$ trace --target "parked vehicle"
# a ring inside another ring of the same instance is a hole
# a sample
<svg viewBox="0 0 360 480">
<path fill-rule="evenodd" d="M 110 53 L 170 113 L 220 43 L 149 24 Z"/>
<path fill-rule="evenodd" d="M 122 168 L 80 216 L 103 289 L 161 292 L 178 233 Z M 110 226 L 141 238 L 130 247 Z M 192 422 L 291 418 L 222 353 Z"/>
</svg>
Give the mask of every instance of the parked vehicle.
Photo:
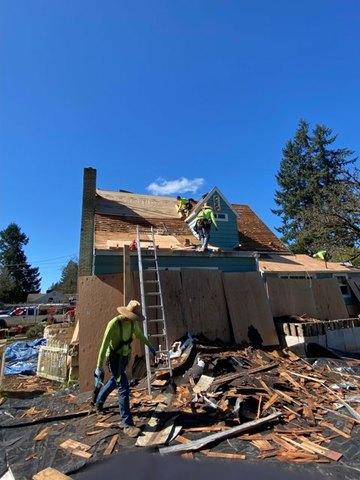
<svg viewBox="0 0 360 480">
<path fill-rule="evenodd" d="M 65 321 L 65 315 L 69 306 L 66 304 L 39 304 L 41 305 L 22 306 L 14 308 L 11 313 L 0 317 L 0 328 L 7 328 L 19 325 L 31 326 L 43 321 L 47 321 L 49 324 L 54 323 L 60 323 Z"/>
</svg>

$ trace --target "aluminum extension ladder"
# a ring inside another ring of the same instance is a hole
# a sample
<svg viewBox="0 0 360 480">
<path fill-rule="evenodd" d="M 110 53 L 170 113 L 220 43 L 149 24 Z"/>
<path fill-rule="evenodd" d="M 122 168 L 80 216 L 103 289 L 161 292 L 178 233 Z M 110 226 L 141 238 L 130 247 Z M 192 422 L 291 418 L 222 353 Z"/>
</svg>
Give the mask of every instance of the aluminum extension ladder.
<svg viewBox="0 0 360 480">
<path fill-rule="evenodd" d="M 156 354 L 161 354 L 166 361 L 166 366 L 156 368 L 157 371 L 168 371 L 171 378 L 172 372 L 167 333 L 166 324 L 165 312 L 159 272 L 158 258 L 153 227 L 149 230 L 143 230 L 142 233 L 150 233 L 150 240 L 142 240 L 140 236 L 140 227 L 137 225 L 137 250 L 141 301 L 143 320 L 143 331 L 145 336 L 150 339 L 154 338 L 158 341 L 163 340 L 163 342 L 159 342 L 160 348 L 156 349 Z M 151 367 L 149 347 L 145 346 L 145 353 L 148 391 L 151 395 L 151 381 L 153 374 Z M 150 323 L 157 324 L 159 333 L 153 334 L 148 334 Z M 141 242 L 146 242 L 147 246 L 147 250 L 151 255 L 142 256 L 141 246 Z M 149 319 L 150 311 L 155 310 L 155 319 Z M 147 278 L 147 274 L 151 274 L 151 279 Z M 151 301 L 153 299 L 158 301 Z"/>
</svg>

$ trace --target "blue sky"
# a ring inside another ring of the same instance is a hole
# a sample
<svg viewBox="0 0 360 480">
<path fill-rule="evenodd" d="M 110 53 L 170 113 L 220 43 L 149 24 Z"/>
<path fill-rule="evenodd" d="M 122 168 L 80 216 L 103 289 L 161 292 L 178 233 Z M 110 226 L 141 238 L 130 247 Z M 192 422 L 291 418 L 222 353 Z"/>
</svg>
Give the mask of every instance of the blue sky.
<svg viewBox="0 0 360 480">
<path fill-rule="evenodd" d="M 105 189 L 124 189 L 144 193 L 148 185 L 159 180 L 205 179 L 198 191 L 200 195 L 216 184 L 232 202 L 248 203 L 272 228 L 280 222 L 270 212 L 276 187 L 274 177 L 279 165 L 283 144 L 292 136 L 300 118 L 327 124 L 339 134 L 338 143 L 359 152 L 360 1 L 356 0 L 249 1 L 177 0 L 109 0 L 104 2 L 89 0 L 2 0 L 0 20 L 0 179 L 0 229 L 15 220 L 31 239 L 26 251 L 31 263 L 40 266 L 44 289 L 59 276 L 61 266 L 78 253 L 83 167 L 92 166 L 98 168 L 98 186 Z"/>
</svg>

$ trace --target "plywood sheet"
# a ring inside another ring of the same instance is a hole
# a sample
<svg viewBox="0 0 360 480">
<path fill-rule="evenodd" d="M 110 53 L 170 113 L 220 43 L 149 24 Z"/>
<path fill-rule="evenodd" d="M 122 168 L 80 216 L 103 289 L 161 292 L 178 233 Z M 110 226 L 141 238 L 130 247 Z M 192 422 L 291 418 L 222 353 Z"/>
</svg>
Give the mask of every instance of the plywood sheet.
<svg viewBox="0 0 360 480">
<path fill-rule="evenodd" d="M 122 274 L 109 274 L 100 276 L 85 276 L 79 277 L 78 288 L 77 318 L 79 321 L 79 367 L 80 387 L 82 391 L 88 391 L 93 389 L 93 371 L 96 366 L 97 357 L 103 335 L 107 322 L 117 314 L 116 307 L 123 304 L 123 281 Z"/>
<path fill-rule="evenodd" d="M 278 345 L 278 339 L 275 328 L 269 303 L 262 278 L 258 272 L 245 272 L 243 273 L 223 273 L 223 279 L 226 299 L 230 315 L 231 322 L 236 342 L 249 341 L 252 337 L 251 326 L 255 328 L 261 336 L 264 345 Z"/>
<path fill-rule="evenodd" d="M 313 280 L 291 279 L 270 278 L 270 276 L 267 280 L 267 285 L 270 305 L 273 316 L 296 315 L 301 315 L 305 314 L 316 319 L 317 311 L 312 290 L 312 284 Z"/>
<path fill-rule="evenodd" d="M 342 296 L 340 288 L 336 278 L 331 278 L 327 279 L 313 280 L 313 290 L 314 298 L 317 310 L 317 318 L 324 320 L 331 320 L 347 318 L 348 314 L 346 306 Z"/>
<path fill-rule="evenodd" d="M 230 342 L 230 329 L 222 280 L 222 274 L 219 270 L 203 269 L 181 269 L 181 275 L 183 294 L 183 304 L 184 320 L 187 331 L 193 334 L 197 334 L 202 333 L 211 340 L 219 339 L 226 342 Z"/>
<path fill-rule="evenodd" d="M 169 345 L 172 345 L 172 343 L 182 336 L 186 334 L 187 328 L 184 320 L 183 309 L 183 295 L 180 271 L 168 271 L 164 270 L 160 272 L 160 277 L 163 294 L 163 298 L 165 310 Z"/>
<path fill-rule="evenodd" d="M 336 279 L 282 279 L 269 277 L 267 280 L 268 292 L 272 314 L 275 316 L 292 315 L 305 315 L 322 320 L 330 320 L 343 318 L 347 318 L 348 314 Z"/>
<path fill-rule="evenodd" d="M 360 281 L 349 278 L 348 281 L 348 283 L 352 291 L 359 302 L 360 302 Z"/>
</svg>

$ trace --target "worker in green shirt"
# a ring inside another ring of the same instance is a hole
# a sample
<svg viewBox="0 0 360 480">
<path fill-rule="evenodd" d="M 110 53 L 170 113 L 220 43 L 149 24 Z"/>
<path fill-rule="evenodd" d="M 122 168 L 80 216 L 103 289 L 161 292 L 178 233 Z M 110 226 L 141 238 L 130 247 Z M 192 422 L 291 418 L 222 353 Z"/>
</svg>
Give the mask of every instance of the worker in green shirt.
<svg viewBox="0 0 360 480">
<path fill-rule="evenodd" d="M 330 256 L 326 250 L 321 250 L 313 254 L 313 258 L 317 258 L 324 261 L 325 265 L 326 269 L 328 260 L 329 262 Z"/>
<path fill-rule="evenodd" d="M 183 219 L 187 217 L 192 209 L 192 205 L 191 200 L 180 196 L 177 196 L 177 198 L 176 209 L 179 214 L 179 216 Z"/>
<path fill-rule="evenodd" d="M 108 366 L 112 376 L 106 384 L 102 386 L 95 400 L 95 405 L 98 411 L 101 411 L 105 400 L 114 389 L 118 388 L 120 414 L 122 421 L 120 426 L 124 428 L 124 432 L 131 437 L 136 437 L 140 433 L 140 429 L 134 426 L 132 415 L 130 411 L 129 392 L 129 384 L 126 372 L 126 368 L 131 354 L 131 343 L 134 336 L 147 345 L 151 353 L 155 355 L 155 349 L 144 335 L 139 324 L 139 317 L 136 312 L 140 305 L 138 301 L 133 300 L 125 307 L 117 307 L 119 315 L 110 320 L 106 328 L 103 338 L 98 357 L 97 364 L 94 374 L 96 385 L 102 384 L 104 377 L 103 363 L 106 357 Z"/>
<path fill-rule="evenodd" d="M 199 213 L 196 218 L 196 223 L 194 228 L 199 237 L 201 242 L 201 246 L 199 250 L 203 252 L 207 250 L 208 242 L 209 244 L 211 227 L 213 224 L 217 231 L 217 224 L 214 215 L 213 211 L 210 205 L 205 204 Z"/>
</svg>

